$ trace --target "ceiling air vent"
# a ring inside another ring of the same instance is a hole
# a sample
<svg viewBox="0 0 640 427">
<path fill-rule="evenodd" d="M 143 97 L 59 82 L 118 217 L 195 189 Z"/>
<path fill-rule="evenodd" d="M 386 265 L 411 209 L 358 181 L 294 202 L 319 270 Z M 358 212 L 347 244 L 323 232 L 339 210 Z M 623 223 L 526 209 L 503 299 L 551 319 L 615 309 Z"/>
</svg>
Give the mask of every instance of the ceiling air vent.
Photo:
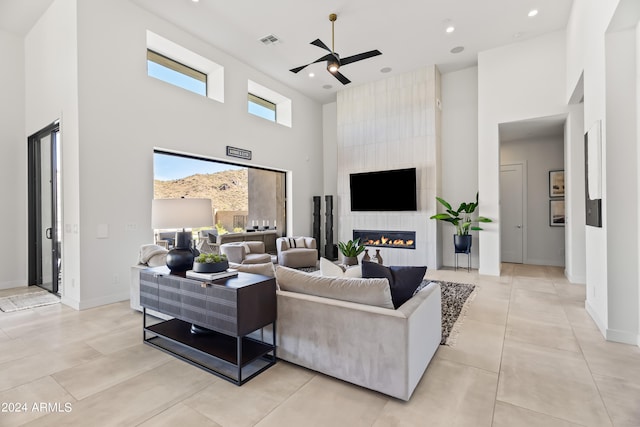
<svg viewBox="0 0 640 427">
<path fill-rule="evenodd" d="M 280 43 L 280 41 L 275 35 L 271 34 L 270 34 L 258 39 L 265 45 L 270 45 Z"/>
</svg>

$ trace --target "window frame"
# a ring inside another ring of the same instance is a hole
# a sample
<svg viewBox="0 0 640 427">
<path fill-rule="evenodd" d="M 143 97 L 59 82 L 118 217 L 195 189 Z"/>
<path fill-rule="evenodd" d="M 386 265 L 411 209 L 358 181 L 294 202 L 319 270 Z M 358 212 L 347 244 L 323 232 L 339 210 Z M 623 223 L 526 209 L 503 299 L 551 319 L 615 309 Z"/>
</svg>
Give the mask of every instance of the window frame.
<svg viewBox="0 0 640 427">
<path fill-rule="evenodd" d="M 278 116 L 277 111 L 277 104 L 264 98 L 254 94 L 248 91 L 248 102 L 256 104 L 269 110 L 273 111 L 274 115 L 273 114 L 273 119 L 266 118 L 266 117 L 249 112 L 254 115 L 273 122 L 277 123 Z"/>
<path fill-rule="evenodd" d="M 205 73 L 160 53 L 157 52 L 147 47 L 147 61 L 150 61 L 156 64 L 169 69 L 183 75 L 204 83 L 204 93 L 197 92 L 190 90 L 192 92 L 203 96 L 207 96 L 208 90 L 208 75 Z M 179 87 L 169 80 L 159 79 L 161 80 Z"/>
</svg>

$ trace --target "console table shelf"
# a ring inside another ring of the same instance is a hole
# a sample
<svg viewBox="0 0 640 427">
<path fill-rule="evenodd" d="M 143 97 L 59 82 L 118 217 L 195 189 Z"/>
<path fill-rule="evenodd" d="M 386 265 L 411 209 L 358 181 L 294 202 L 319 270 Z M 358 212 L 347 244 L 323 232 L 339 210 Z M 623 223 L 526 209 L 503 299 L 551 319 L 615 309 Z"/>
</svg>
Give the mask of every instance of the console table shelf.
<svg viewBox="0 0 640 427">
<path fill-rule="evenodd" d="M 141 274 L 141 304 L 143 308 L 143 338 L 145 343 L 168 353 L 238 385 L 242 384 L 276 363 L 277 358 L 275 345 L 276 313 L 275 279 L 264 276 L 238 272 L 238 276 L 209 282 L 172 275 L 164 268 L 145 269 Z M 149 325 L 147 324 L 147 308 L 175 317 L 169 320 Z M 264 342 L 262 328 L 271 324 L 271 342 Z M 192 333 L 193 324 L 210 330 L 204 333 Z M 248 337 L 260 330 L 260 339 Z"/>
<path fill-rule="evenodd" d="M 153 333 L 157 336 L 146 341 L 157 347 L 164 348 L 163 344 L 154 338 L 160 338 L 176 342 L 195 350 L 208 354 L 229 363 L 236 364 L 238 359 L 237 338 L 212 331 L 211 333 L 202 335 L 191 333 L 191 324 L 177 319 L 173 319 L 168 321 L 159 323 L 152 326 L 146 326 L 145 331 Z M 242 339 L 242 356 L 240 366 L 243 367 L 257 359 L 275 350 L 275 346 L 246 337 Z"/>
</svg>

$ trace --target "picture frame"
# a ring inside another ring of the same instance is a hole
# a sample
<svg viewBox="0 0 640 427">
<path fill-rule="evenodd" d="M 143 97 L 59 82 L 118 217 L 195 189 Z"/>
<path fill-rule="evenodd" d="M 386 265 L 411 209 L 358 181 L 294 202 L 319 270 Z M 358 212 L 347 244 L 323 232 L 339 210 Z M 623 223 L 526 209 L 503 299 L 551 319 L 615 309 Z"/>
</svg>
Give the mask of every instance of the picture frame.
<svg viewBox="0 0 640 427">
<path fill-rule="evenodd" d="M 550 170 L 549 173 L 549 197 L 553 198 L 560 197 L 564 197 L 565 193 L 565 189 L 564 170 Z"/>
<path fill-rule="evenodd" d="M 565 203 L 564 199 L 553 199 L 549 201 L 549 226 L 554 227 L 563 227 L 565 224 Z"/>
</svg>

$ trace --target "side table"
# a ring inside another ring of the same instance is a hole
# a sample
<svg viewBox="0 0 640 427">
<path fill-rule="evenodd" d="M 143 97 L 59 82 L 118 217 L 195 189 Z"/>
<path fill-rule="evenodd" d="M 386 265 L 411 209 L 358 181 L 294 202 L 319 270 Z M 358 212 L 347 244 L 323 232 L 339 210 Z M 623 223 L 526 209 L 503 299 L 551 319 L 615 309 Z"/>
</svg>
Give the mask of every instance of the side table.
<svg viewBox="0 0 640 427">
<path fill-rule="evenodd" d="M 143 270 L 140 274 L 140 302 L 143 308 L 143 338 L 145 343 L 175 356 L 237 385 L 241 385 L 276 363 L 276 287 L 274 278 L 260 275 L 239 272 L 238 276 L 208 282 L 172 274 L 165 266 Z M 171 316 L 173 319 L 149 325 L 147 321 L 147 309 Z M 264 341 L 261 329 L 272 324 L 271 342 Z M 210 331 L 204 333 L 191 333 L 192 324 Z M 260 339 L 247 336 L 260 330 Z"/>
</svg>

